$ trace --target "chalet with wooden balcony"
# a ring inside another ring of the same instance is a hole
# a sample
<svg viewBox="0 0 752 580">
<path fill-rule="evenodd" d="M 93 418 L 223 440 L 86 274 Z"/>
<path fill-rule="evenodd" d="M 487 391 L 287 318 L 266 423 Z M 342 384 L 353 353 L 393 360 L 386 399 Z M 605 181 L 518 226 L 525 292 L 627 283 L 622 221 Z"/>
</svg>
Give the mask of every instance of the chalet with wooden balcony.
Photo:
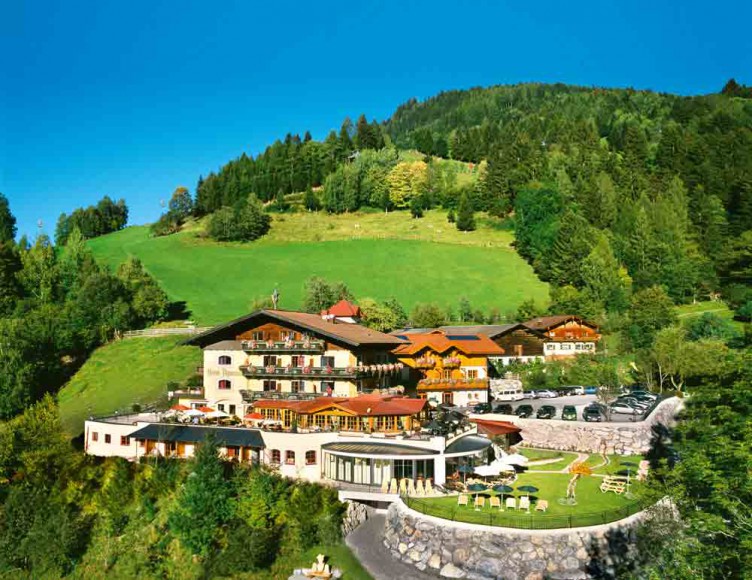
<svg viewBox="0 0 752 580">
<path fill-rule="evenodd" d="M 395 357 L 407 368 L 406 376 L 417 382 L 416 386 L 419 397 L 428 399 L 433 404 L 445 403 L 464 406 L 488 402 L 488 357 L 502 356 L 505 351 L 486 336 L 470 334 L 450 334 L 438 329 L 422 332 L 394 333 L 407 343 L 394 348 Z"/>
<path fill-rule="evenodd" d="M 597 326 L 581 317 L 574 315 L 557 315 L 536 318 L 523 323 L 525 327 L 544 336 L 544 357 L 548 360 L 567 358 L 581 354 L 594 354 L 601 337 Z"/>
<path fill-rule="evenodd" d="M 243 416 L 258 399 L 308 399 L 320 396 L 353 397 L 376 388 L 386 388 L 398 382 L 401 366 L 391 351 L 405 341 L 328 314 L 312 314 L 292 311 L 260 310 L 189 339 L 186 343 L 201 346 L 204 350 L 204 396 L 180 402 L 192 406 L 207 404 L 231 415 Z M 340 314 L 358 314 L 340 303 L 333 308 Z"/>
</svg>

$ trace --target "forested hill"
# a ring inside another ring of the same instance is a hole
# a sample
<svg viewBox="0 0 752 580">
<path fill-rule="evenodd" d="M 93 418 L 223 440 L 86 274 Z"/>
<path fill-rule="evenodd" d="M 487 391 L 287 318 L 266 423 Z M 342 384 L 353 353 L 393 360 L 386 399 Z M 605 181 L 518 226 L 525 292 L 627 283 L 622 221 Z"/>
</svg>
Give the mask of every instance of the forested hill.
<svg viewBox="0 0 752 580">
<path fill-rule="evenodd" d="M 198 211 L 211 212 L 244 199 L 250 191 L 265 201 L 307 188 L 314 207 L 318 202 L 309 189 L 322 185 L 323 208 L 331 212 L 353 211 L 365 206 L 399 209 L 417 205 L 454 208 L 465 193 L 476 210 L 514 218 L 518 251 L 534 266 L 539 276 L 560 289 L 553 306 L 595 313 L 623 310 L 631 292 L 656 285 L 665 287 L 675 303 L 720 291 L 737 308 L 752 298 L 746 289 L 752 230 L 752 103 L 744 89 L 704 96 L 688 97 L 627 89 L 603 89 L 560 85 L 526 84 L 444 92 L 421 103 L 413 99 L 398 108 L 390 120 L 380 125 L 362 117 L 354 124 L 347 118 L 338 132 L 332 131 L 322 143 L 290 134 L 254 159 L 243 155 L 199 183 L 197 198 Z M 427 165 L 412 169 L 427 174 L 409 186 L 397 207 L 388 182 L 397 159 L 390 146 L 424 152 Z M 433 160 L 436 156 L 480 164 L 480 177 L 474 184 L 450 183 Z"/>
</svg>

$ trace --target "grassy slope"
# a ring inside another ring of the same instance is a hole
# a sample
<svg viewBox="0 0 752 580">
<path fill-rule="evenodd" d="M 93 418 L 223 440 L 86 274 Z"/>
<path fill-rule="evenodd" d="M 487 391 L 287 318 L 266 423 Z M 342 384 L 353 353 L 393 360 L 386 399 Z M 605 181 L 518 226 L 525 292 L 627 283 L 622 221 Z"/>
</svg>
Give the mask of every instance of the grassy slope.
<svg viewBox="0 0 752 580">
<path fill-rule="evenodd" d="M 219 323 L 246 313 L 253 298 L 269 295 L 276 285 L 280 290 L 282 308 L 297 308 L 301 304 L 304 280 L 315 275 L 334 281 L 345 281 L 356 297 L 388 298 L 394 295 L 409 311 L 416 303 L 434 301 L 445 306 L 456 306 L 461 296 L 466 296 L 474 307 L 498 308 L 502 313 L 512 311 L 525 299 L 533 298 L 540 304 L 547 303 L 547 288 L 511 247 L 512 234 L 500 227 L 481 226 L 477 232 L 461 233 L 445 220 L 445 212 L 433 211 L 424 219 L 412 220 L 407 212 L 327 216 L 323 214 L 291 214 L 276 217 L 270 236 L 251 244 L 219 244 L 197 238 L 194 230 L 163 238 L 150 238 L 147 227 L 133 227 L 89 242 L 96 256 L 114 267 L 129 255 L 138 255 L 150 272 L 157 277 L 172 299 L 186 301 L 194 319 L 203 324 Z"/>
<path fill-rule="evenodd" d="M 61 418 L 65 429 L 72 437 L 82 433 L 84 419 L 90 415 L 102 415 L 130 409 L 133 403 L 146 404 L 153 403 L 166 396 L 166 383 L 170 381 L 180 381 L 189 377 L 201 363 L 201 350 L 196 347 L 179 346 L 178 341 L 186 337 L 168 337 L 164 338 L 136 338 L 113 342 L 98 349 L 58 395 Z"/>
</svg>

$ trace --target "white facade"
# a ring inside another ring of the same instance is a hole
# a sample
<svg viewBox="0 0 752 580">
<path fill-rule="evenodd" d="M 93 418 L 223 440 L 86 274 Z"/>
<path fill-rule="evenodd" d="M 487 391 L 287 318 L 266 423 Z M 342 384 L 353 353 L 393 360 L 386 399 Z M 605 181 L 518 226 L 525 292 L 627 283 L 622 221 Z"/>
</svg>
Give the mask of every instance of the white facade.
<svg viewBox="0 0 752 580">
<path fill-rule="evenodd" d="M 596 349 L 596 344 L 591 341 L 548 341 L 544 343 L 544 353 L 546 357 L 558 357 L 574 356 L 585 353 L 595 353 Z"/>
</svg>

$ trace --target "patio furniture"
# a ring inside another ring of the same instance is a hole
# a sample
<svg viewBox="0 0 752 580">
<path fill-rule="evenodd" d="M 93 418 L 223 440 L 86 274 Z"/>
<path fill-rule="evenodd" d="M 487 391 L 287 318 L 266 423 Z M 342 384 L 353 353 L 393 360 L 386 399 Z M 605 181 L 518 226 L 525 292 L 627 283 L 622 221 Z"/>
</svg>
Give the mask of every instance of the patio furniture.
<svg viewBox="0 0 752 580">
<path fill-rule="evenodd" d="M 499 496 L 492 496 L 489 501 L 489 507 L 491 508 L 498 507 L 500 511 L 502 508 L 501 500 Z"/>
<path fill-rule="evenodd" d="M 402 478 L 400 481 L 399 485 L 399 489 L 401 494 L 404 495 L 407 493 L 407 482 L 406 478 Z"/>
<path fill-rule="evenodd" d="M 600 490 L 602 493 L 613 492 L 620 495 L 625 492 L 627 484 L 626 479 L 619 478 L 614 476 L 606 476 L 600 486 Z"/>
<path fill-rule="evenodd" d="M 425 491 L 426 495 L 433 495 L 434 493 L 434 489 L 432 485 L 431 479 L 427 479 L 425 483 Z"/>
<path fill-rule="evenodd" d="M 539 511 L 546 512 L 548 508 L 548 501 L 546 500 L 538 500 L 535 507 L 535 511 Z"/>
<path fill-rule="evenodd" d="M 482 508 L 485 507 L 485 499 L 487 499 L 483 496 L 477 495 L 474 502 L 475 510 L 478 511 Z"/>
<path fill-rule="evenodd" d="M 385 493 L 384 494 L 388 493 L 389 489 L 389 481 L 386 479 L 384 479 L 381 484 L 381 493 Z"/>
<path fill-rule="evenodd" d="M 392 494 L 397 494 L 398 492 L 397 482 L 395 478 L 392 478 L 390 484 L 389 493 Z"/>
<path fill-rule="evenodd" d="M 464 505 L 467 506 L 468 504 L 469 497 L 465 494 L 460 494 L 458 497 L 458 506 Z"/>
<path fill-rule="evenodd" d="M 407 495 L 412 496 L 416 495 L 416 491 L 415 487 L 414 482 L 412 479 L 408 479 L 410 480 L 407 480 Z"/>
<path fill-rule="evenodd" d="M 530 511 L 530 500 L 529 496 L 524 496 L 520 498 L 519 503 L 519 509 L 522 510 Z"/>
<path fill-rule="evenodd" d="M 415 491 L 416 495 L 420 496 L 424 496 L 425 494 L 424 485 L 422 480 L 418 480 L 416 484 L 416 488 Z"/>
<path fill-rule="evenodd" d="M 516 498 L 512 497 L 510 497 L 506 499 L 506 504 L 505 504 L 507 509 L 517 509 Z"/>
</svg>

